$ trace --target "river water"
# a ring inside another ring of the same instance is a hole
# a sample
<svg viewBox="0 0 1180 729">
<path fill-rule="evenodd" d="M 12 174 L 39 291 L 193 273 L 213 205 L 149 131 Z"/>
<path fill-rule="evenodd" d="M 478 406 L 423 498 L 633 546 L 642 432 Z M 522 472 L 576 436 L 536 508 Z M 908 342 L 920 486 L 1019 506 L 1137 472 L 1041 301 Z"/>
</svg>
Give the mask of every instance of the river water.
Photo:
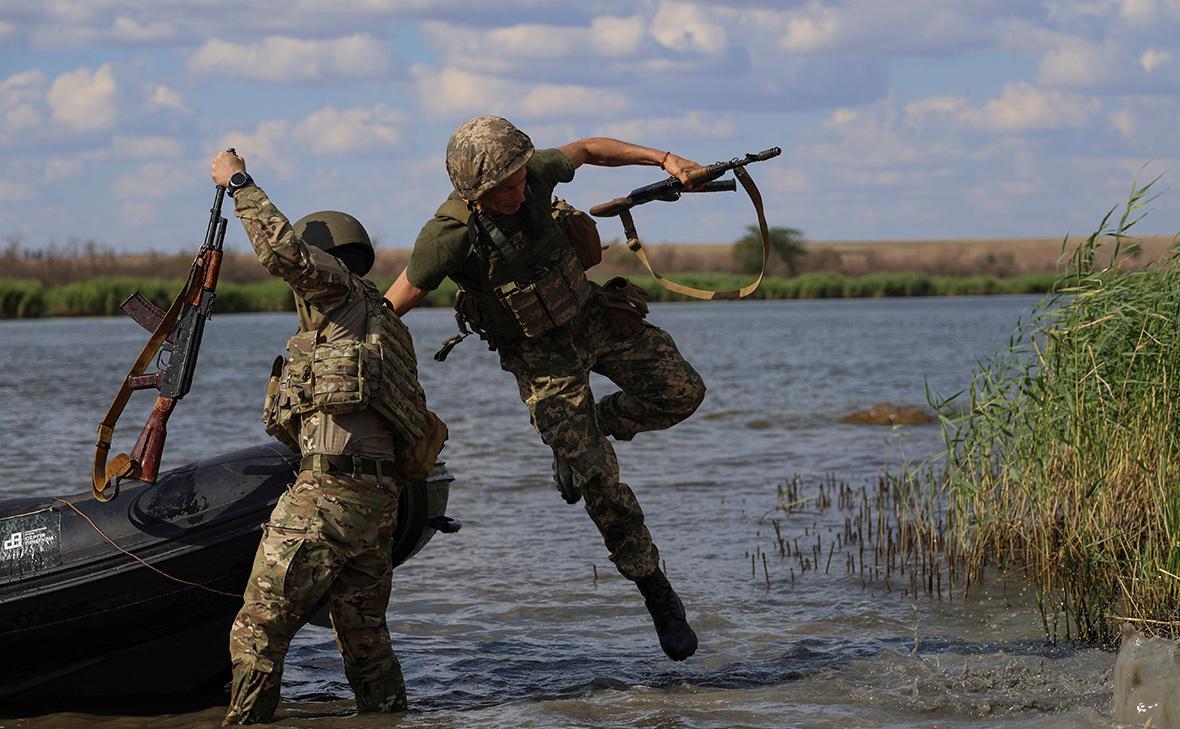
<svg viewBox="0 0 1180 729">
<path fill-rule="evenodd" d="M 926 387 L 946 395 L 966 385 L 975 361 L 996 350 L 1036 300 L 1030 296 L 653 305 L 650 319 L 670 331 L 710 387 L 699 413 L 677 427 L 616 445 L 624 478 L 638 494 L 669 573 L 701 638 L 699 653 L 681 665 L 664 659 L 637 591 L 613 570 L 595 528 L 579 506 L 566 506 L 550 483 L 548 450 L 532 430 L 512 378 L 498 369 L 496 356 L 471 338 L 440 365 L 429 356 L 455 326 L 448 311 L 424 309 L 407 316 L 419 350 L 422 377 L 432 406 L 450 425 L 451 439 L 443 455 L 455 477 L 448 513 L 465 521 L 458 535 L 438 535 L 423 552 L 396 571 L 389 614 L 395 647 L 405 672 L 413 710 L 401 717 L 355 715 L 330 630 L 309 626 L 299 634 L 289 654 L 279 727 L 867 727 L 1110 727 L 1112 652 L 1045 645 L 1032 597 L 1011 584 L 939 600 L 867 588 L 841 569 L 803 574 L 776 549 L 770 519 L 778 520 L 784 540 L 805 539 L 829 517 L 806 509 L 779 512 L 779 485 L 798 474 L 806 486 L 832 476 L 856 487 L 874 482 L 882 467 L 920 459 L 940 445 L 937 425 L 900 429 L 838 424 L 838 417 L 881 401 L 922 405 Z M 102 318 L 0 322 L 0 458 L 6 495 L 59 494 L 86 491 L 96 425 L 146 335 L 128 320 Z M 196 382 L 171 419 L 165 467 L 265 440 L 257 415 L 268 364 L 295 326 L 291 314 L 216 316 L 208 325 Z M 3 727 L 215 727 L 221 706 L 168 715 L 116 716 L 57 713 L 48 705 L 43 715 L 0 720 Z M 153 400 L 141 392 L 124 415 L 115 450 L 128 450 Z M 612 386 L 596 379 L 599 395 Z"/>
</svg>

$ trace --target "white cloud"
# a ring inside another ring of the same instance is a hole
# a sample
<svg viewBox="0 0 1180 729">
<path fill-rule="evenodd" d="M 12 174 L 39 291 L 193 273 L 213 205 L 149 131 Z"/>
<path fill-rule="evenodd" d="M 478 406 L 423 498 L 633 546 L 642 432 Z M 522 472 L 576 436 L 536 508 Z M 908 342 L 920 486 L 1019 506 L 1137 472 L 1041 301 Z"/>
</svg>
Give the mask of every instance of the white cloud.
<svg viewBox="0 0 1180 729">
<path fill-rule="evenodd" d="M 1172 54 L 1167 51 L 1151 49 L 1143 53 L 1139 61 L 1144 70 L 1150 73 L 1160 66 L 1169 63 L 1173 58 Z"/>
<path fill-rule="evenodd" d="M 937 125 L 948 122 L 955 127 L 1001 133 L 1012 133 L 1082 127 L 1101 109 L 1101 102 L 1094 98 L 1060 91 L 1041 89 L 1024 82 L 1006 84 L 1000 96 L 987 102 L 981 108 L 960 97 L 933 97 L 909 104 L 905 110 L 907 118 L 917 126 Z"/>
<path fill-rule="evenodd" d="M 274 35 L 254 44 L 239 44 L 218 39 L 210 39 L 189 59 L 188 67 L 192 71 L 274 82 L 295 82 L 337 78 L 375 78 L 390 74 L 394 64 L 389 49 L 385 43 L 369 35 L 360 33 L 329 40 L 308 40 Z"/>
<path fill-rule="evenodd" d="M 435 69 L 420 66 L 412 69 L 416 81 L 420 104 L 431 116 L 442 117 L 479 113 L 499 113 L 509 118 L 556 119 L 585 115 L 591 118 L 616 115 L 628 109 L 629 101 L 622 93 L 580 85 L 534 84 L 512 81 L 485 74 L 478 74 L 451 68 Z"/>
<path fill-rule="evenodd" d="M 290 123 L 281 120 L 259 122 L 253 133 L 234 131 L 224 135 L 210 152 L 233 148 L 246 159 L 251 170 L 275 170 L 281 178 L 289 178 L 295 169 L 292 161 L 279 152 L 278 147 L 290 135 Z"/>
<path fill-rule="evenodd" d="M 713 18 L 701 5 L 691 2 L 674 2 L 666 0 L 660 5 L 651 23 L 651 35 L 664 47 L 678 51 L 689 51 L 718 56 L 728 48 L 728 35 L 725 25 Z"/>
<path fill-rule="evenodd" d="M 311 151 L 318 154 L 343 153 L 393 147 L 400 143 L 400 134 L 397 127 L 405 120 L 400 113 L 379 104 L 370 108 L 357 107 L 339 110 L 331 106 L 314 112 L 296 126 L 293 131 L 294 138 L 309 146 Z"/>
<path fill-rule="evenodd" d="M 690 112 L 686 114 L 666 117 L 653 117 L 606 123 L 598 127 L 594 133 L 598 135 L 607 136 L 642 143 L 642 140 L 698 140 L 703 138 L 730 139 L 736 135 L 736 127 L 732 116 L 726 115 L 717 117 L 701 112 Z"/>
<path fill-rule="evenodd" d="M 113 188 L 116 195 L 122 198 L 149 198 L 156 199 L 168 197 L 176 191 L 194 184 L 195 178 L 175 165 L 160 163 L 148 163 L 134 171 L 116 179 Z"/>
<path fill-rule="evenodd" d="M 981 127 L 992 131 L 1009 132 L 1081 127 L 1087 123 L 1092 115 L 1101 109 L 1101 104 L 1097 99 L 1056 91 L 1046 91 L 1023 82 L 1009 83 L 1004 87 L 999 98 L 987 102 L 982 109 L 982 117 L 978 122 Z"/>
<path fill-rule="evenodd" d="M 1131 139 L 1135 134 L 1136 130 L 1136 125 L 1134 117 L 1130 111 L 1124 109 L 1113 113 L 1109 117 L 1110 126 L 1121 134 L 1125 138 Z"/>
<path fill-rule="evenodd" d="M 52 112 L 52 119 L 67 128 L 76 131 L 94 131 L 113 127 L 117 117 L 116 94 L 118 87 L 109 63 L 93 71 L 87 68 L 82 68 L 58 76 L 52 84 L 46 97 Z"/>
<path fill-rule="evenodd" d="M 149 100 L 149 104 L 154 107 L 168 109 L 183 113 L 187 113 L 191 110 L 181 94 L 168 86 L 161 84 L 157 84 L 153 89 Z"/>
<path fill-rule="evenodd" d="M 45 81 L 45 75 L 37 69 L 18 73 L 0 81 L 0 129 L 6 136 L 34 129 L 41 125 L 41 114 L 37 108 L 43 97 Z"/>
</svg>

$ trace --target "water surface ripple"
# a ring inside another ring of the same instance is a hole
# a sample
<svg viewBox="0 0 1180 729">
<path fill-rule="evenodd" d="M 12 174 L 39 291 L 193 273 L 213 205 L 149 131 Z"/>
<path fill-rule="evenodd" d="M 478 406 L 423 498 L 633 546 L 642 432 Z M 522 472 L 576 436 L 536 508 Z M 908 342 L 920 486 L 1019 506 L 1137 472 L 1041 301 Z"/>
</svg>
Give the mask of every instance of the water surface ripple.
<svg viewBox="0 0 1180 729">
<path fill-rule="evenodd" d="M 291 647 L 278 725 L 288 727 L 944 727 L 1109 727 L 1112 653 L 1044 646 L 1031 596 L 1012 585 L 951 600 L 915 600 L 868 590 L 839 570 L 790 578 L 791 561 L 775 556 L 765 516 L 777 504 L 777 486 L 795 473 L 814 480 L 832 473 L 855 486 L 871 481 L 884 465 L 920 459 L 939 446 L 934 425 L 900 430 L 837 424 L 838 417 L 881 401 L 921 405 L 926 387 L 947 394 L 965 385 L 974 362 L 1000 346 L 1035 298 L 985 297 L 653 305 L 651 319 L 671 332 L 710 388 L 697 415 L 674 429 L 617 445 L 624 478 L 638 493 L 669 572 L 702 638 L 699 653 L 683 665 L 664 660 L 636 590 L 613 571 L 596 531 L 580 507 L 566 506 L 550 483 L 548 452 L 532 430 L 511 377 L 500 371 L 494 354 L 470 339 L 440 365 L 429 356 L 455 326 L 449 312 L 428 309 L 410 314 L 428 397 L 452 430 L 444 456 L 456 478 L 449 511 L 466 524 L 458 535 L 439 535 L 424 552 L 396 572 L 389 619 L 414 708 L 405 717 L 355 716 L 330 631 L 308 626 Z M 128 320 L 100 318 L 0 322 L 0 459 L 8 495 L 77 493 L 86 489 L 95 428 L 145 334 Z M 268 366 L 295 325 L 290 314 L 216 316 L 209 324 L 194 388 L 172 417 L 165 467 L 265 440 L 257 417 Z M 220 706 L 165 714 L 100 716 L 45 708 L 44 714 L 0 721 L 0 727 L 213 727 L 221 717 Z M 123 417 L 115 448 L 128 449 L 153 399 L 139 393 Z M 777 516 L 788 540 L 827 526 L 824 515 L 806 512 Z M 749 560 L 759 549 L 770 553 L 765 574 Z M 600 396 L 613 385 L 595 379 Z"/>
</svg>

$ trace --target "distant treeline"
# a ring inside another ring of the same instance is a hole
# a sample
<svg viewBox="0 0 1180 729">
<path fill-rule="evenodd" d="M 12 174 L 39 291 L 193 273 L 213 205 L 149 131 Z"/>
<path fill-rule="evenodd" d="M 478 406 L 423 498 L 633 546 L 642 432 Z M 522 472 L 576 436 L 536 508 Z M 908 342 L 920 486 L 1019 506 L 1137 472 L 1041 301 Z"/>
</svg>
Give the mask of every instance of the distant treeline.
<svg viewBox="0 0 1180 729">
<path fill-rule="evenodd" d="M 987 275 L 955 277 L 902 272 L 850 276 L 831 273 L 811 273 L 789 278 L 767 278 L 752 299 L 797 299 L 1002 294 L 1041 293 L 1051 290 L 1056 274 L 1029 274 L 1004 278 Z M 94 278 L 58 286 L 46 286 L 36 280 L 0 278 L 0 318 L 32 318 L 58 316 L 117 315 L 119 303 L 137 289 L 159 306 L 166 307 L 182 286 L 182 279 L 111 276 Z M 219 282 L 215 310 L 221 313 L 283 311 L 294 310 L 292 293 L 285 283 L 273 279 L 253 283 Z M 671 277 L 676 281 L 699 288 L 718 290 L 739 288 L 749 282 L 749 278 L 730 274 L 682 274 Z M 682 301 L 688 298 L 668 291 L 646 276 L 631 276 L 631 280 L 646 289 L 651 301 Z M 430 293 L 422 306 L 450 306 L 456 289 L 448 279 L 440 288 Z M 392 282 L 392 277 L 375 277 L 374 282 L 383 290 Z"/>
</svg>

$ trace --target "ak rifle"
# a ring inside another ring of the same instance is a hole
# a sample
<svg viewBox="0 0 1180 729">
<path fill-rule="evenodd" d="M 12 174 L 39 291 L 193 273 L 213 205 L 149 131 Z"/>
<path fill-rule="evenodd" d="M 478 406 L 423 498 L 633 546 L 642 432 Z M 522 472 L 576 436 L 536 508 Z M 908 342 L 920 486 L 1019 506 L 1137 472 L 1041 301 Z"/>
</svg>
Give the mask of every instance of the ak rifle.
<svg viewBox="0 0 1180 729">
<path fill-rule="evenodd" d="M 627 246 L 639 259 L 657 282 L 668 290 L 698 299 L 740 299 L 749 296 L 757 289 L 764 277 L 770 251 L 768 226 L 765 217 L 760 192 L 745 168 L 749 164 L 770 159 L 781 154 L 781 148 L 773 147 L 763 151 L 693 169 L 686 173 L 687 184 L 672 176 L 662 181 L 634 189 L 627 195 L 590 208 L 590 213 L 597 217 L 619 217 L 623 225 Z M 677 201 L 683 193 L 735 190 L 735 180 L 721 180 L 722 175 L 731 170 L 751 200 L 757 216 L 759 233 L 763 244 L 762 268 L 757 278 L 750 284 L 736 290 L 716 291 L 696 288 L 670 281 L 655 271 L 642 246 L 631 212 L 631 208 L 653 201 Z"/>
<path fill-rule="evenodd" d="M 774 147 L 761 152 L 696 168 L 687 173 L 690 188 L 673 175 L 662 181 L 634 189 L 627 195 L 590 208 L 590 213 L 597 217 L 613 217 L 632 207 L 654 201 L 676 201 L 684 192 L 706 192 L 731 191 L 736 189 L 735 180 L 719 180 L 725 173 L 745 166 L 753 162 L 763 161 L 778 156 L 781 152 L 780 148 Z"/>
<path fill-rule="evenodd" d="M 137 291 L 121 303 L 121 309 L 152 334 L 128 373 L 99 428 L 92 474 L 92 491 L 97 500 L 105 502 L 117 497 L 121 479 L 137 479 L 150 484 L 156 481 L 167 434 L 167 423 L 176 403 L 188 393 L 191 387 L 206 320 L 211 316 L 222 258 L 227 221 L 221 213 L 225 188 L 217 185 L 203 244 L 197 254 L 182 289 L 165 312 Z M 151 413 L 130 454 L 118 454 L 106 464 L 116 423 L 133 391 L 155 389 L 159 392 Z M 153 357 L 160 363 L 157 372 L 144 373 Z"/>
</svg>

